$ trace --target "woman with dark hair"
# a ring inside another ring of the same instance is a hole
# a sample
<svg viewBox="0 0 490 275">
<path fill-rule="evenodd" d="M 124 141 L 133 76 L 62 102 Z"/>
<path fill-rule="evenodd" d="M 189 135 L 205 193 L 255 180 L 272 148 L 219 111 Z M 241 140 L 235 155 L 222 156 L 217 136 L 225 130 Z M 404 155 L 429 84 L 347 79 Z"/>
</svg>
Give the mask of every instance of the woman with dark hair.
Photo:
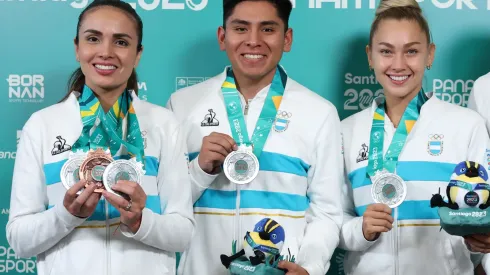
<svg viewBox="0 0 490 275">
<path fill-rule="evenodd" d="M 142 21 L 130 4 L 121 1 L 96 0 L 80 14 L 75 42 L 76 57 L 81 66 L 71 76 L 68 93 L 61 102 L 34 113 L 29 119 L 23 129 L 14 170 L 9 221 L 7 227 L 7 240 L 19 257 L 37 256 L 37 269 L 39 274 L 175 274 L 175 252 L 184 251 L 190 241 L 194 227 L 190 186 L 186 157 L 185 139 L 178 124 L 170 112 L 163 108 L 138 99 L 136 69 L 142 53 Z"/>
</svg>

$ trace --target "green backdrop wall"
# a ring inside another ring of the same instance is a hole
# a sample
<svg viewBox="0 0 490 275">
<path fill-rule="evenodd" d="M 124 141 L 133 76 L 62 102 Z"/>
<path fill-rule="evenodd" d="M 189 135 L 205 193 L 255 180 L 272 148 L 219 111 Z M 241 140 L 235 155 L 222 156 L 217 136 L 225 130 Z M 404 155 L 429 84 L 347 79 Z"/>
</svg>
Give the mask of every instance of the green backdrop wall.
<svg viewBox="0 0 490 275">
<path fill-rule="evenodd" d="M 3 122 L 0 136 L 0 273 L 18 274 L 35 272 L 35 259 L 19 259 L 5 240 L 5 225 L 8 220 L 10 189 L 16 149 L 22 127 L 30 115 L 35 111 L 55 103 L 64 95 L 69 74 L 76 68 L 73 44 L 78 16 L 89 0 L 0 0 L 0 116 Z M 381 89 L 368 69 L 364 48 L 368 40 L 370 24 L 379 0 L 296 0 L 290 23 L 294 31 L 293 51 L 285 55 L 282 62 L 290 76 L 335 104 L 342 119 L 369 106 L 373 97 Z M 198 83 L 221 72 L 224 66 L 228 65 L 225 53 L 219 51 L 215 32 L 222 19 L 221 0 L 136 0 L 131 3 L 142 17 L 144 24 L 144 53 L 139 67 L 141 98 L 164 106 L 172 92 L 179 88 Z M 424 89 L 434 91 L 441 99 L 465 106 L 474 80 L 490 70 L 490 0 L 418 0 L 428 18 L 433 38 L 437 47 L 435 63 L 424 79 Z M 328 274 L 342 274 L 342 252 L 332 258 L 333 266 Z"/>
</svg>

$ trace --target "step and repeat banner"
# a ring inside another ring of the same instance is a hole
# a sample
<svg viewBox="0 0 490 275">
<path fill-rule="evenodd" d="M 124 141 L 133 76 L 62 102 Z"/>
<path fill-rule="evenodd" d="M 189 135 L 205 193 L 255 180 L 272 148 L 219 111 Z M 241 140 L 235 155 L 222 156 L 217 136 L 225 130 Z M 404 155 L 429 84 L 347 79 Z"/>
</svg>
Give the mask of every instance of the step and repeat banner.
<svg viewBox="0 0 490 275">
<path fill-rule="evenodd" d="M 5 239 L 5 226 L 8 219 L 11 181 L 17 146 L 23 125 L 33 112 L 58 102 L 66 92 L 68 77 L 78 64 L 75 59 L 73 42 L 78 16 L 90 0 L 0 0 L 0 116 L 3 121 L 0 136 L 0 273 L 17 274 L 36 273 L 35 258 L 27 259 L 18 258 Z M 285 54 L 281 63 L 291 77 L 335 104 L 342 119 L 368 107 L 375 96 L 383 91 L 368 68 L 365 47 L 368 42 L 370 25 L 379 0 L 295 0 L 290 22 L 295 34 L 292 51 Z M 161 105 L 165 105 L 171 93 L 178 89 L 201 82 L 220 73 L 228 63 L 225 53 L 219 50 L 216 35 L 217 28 L 222 22 L 222 0 L 132 0 L 131 4 L 141 16 L 144 23 L 144 52 L 138 69 L 140 98 Z M 435 61 L 431 70 L 426 73 L 423 84 L 425 91 L 434 91 L 439 98 L 457 105 L 465 106 L 475 79 L 490 70 L 490 0 L 418 0 L 428 19 L 437 49 Z M 337 251 L 332 260 L 332 267 L 328 274 L 342 274 L 343 251 Z"/>
</svg>

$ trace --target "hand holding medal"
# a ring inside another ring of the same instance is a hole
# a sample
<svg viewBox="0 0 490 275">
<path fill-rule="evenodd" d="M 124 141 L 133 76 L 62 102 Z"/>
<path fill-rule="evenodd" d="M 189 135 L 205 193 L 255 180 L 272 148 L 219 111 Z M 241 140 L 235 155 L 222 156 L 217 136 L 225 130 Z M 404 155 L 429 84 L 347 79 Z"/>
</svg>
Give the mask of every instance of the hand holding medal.
<svg viewBox="0 0 490 275">
<path fill-rule="evenodd" d="M 88 217 L 93 213 L 102 193 L 107 200 L 121 212 L 121 222 L 126 225 L 135 233 L 138 229 L 141 221 L 142 213 L 146 203 L 146 195 L 139 183 L 140 183 L 145 172 L 141 163 L 132 158 L 131 160 L 124 160 L 124 159 L 113 161 L 110 152 L 106 152 L 101 149 L 89 152 L 86 158 L 80 157 L 80 153 L 72 154 L 70 158 L 63 167 L 60 172 L 63 183 L 68 190 L 65 196 L 64 204 L 68 211 L 72 214 L 79 217 Z"/>
<path fill-rule="evenodd" d="M 379 203 L 369 205 L 363 215 L 362 231 L 365 239 L 369 241 L 373 241 L 379 237 L 380 233 L 391 231 L 394 220 L 391 215 L 392 209 L 385 204 Z"/>
<path fill-rule="evenodd" d="M 86 186 L 86 182 L 82 180 L 73 185 L 71 188 L 69 188 L 65 194 L 63 202 L 64 207 L 73 215 L 80 218 L 86 218 L 90 216 L 94 212 L 99 200 L 101 196 L 100 193 L 95 193 L 96 185 L 94 184 L 87 186 L 89 187 L 83 188 Z M 80 190 L 83 189 L 83 191 Z"/>
<path fill-rule="evenodd" d="M 119 180 L 110 188 L 114 191 L 123 193 L 127 196 L 123 197 L 106 190 L 102 191 L 102 195 L 106 198 L 108 202 L 119 210 L 121 215 L 121 223 L 129 227 L 129 228 L 133 233 L 137 232 L 140 226 L 142 217 L 142 212 L 146 204 L 147 195 L 139 184 L 133 181 Z"/>
<path fill-rule="evenodd" d="M 210 135 L 203 138 L 203 142 L 200 153 L 199 152 L 198 163 L 203 171 L 209 174 L 216 174 L 221 172 L 221 167 L 224 162 L 226 157 L 233 151 L 238 149 L 235 141 L 229 136 L 225 134 L 214 132 L 213 131 Z"/>
</svg>

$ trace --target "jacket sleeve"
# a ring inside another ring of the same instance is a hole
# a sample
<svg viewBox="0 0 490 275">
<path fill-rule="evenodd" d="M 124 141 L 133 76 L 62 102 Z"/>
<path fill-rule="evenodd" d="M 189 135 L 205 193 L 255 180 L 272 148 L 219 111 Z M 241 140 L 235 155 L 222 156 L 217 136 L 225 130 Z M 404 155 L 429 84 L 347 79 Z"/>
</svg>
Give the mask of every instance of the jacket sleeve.
<svg viewBox="0 0 490 275">
<path fill-rule="evenodd" d="M 488 273 L 490 272 L 490 254 L 483 254 L 483 257 L 481 261 L 481 264 L 485 272 Z"/>
<path fill-rule="evenodd" d="M 168 135 L 162 133 L 163 138 L 161 142 L 160 163 L 157 178 L 158 192 L 160 200 L 162 214 L 155 213 L 146 207 L 143 211 L 142 220 L 139 230 L 133 235 L 126 226 L 121 226 L 122 233 L 126 236 L 138 240 L 147 245 L 163 250 L 171 252 L 182 252 L 189 246 L 194 230 L 195 224 L 193 213 L 187 162 L 186 157 L 187 151 L 182 130 L 180 126 L 176 126 Z"/>
<path fill-rule="evenodd" d="M 342 189 L 342 199 L 341 199 L 343 210 L 343 222 L 340 234 L 340 242 L 339 247 L 345 250 L 350 251 L 362 251 L 366 250 L 375 243 L 377 239 L 373 241 L 369 241 L 365 239 L 362 229 L 363 217 L 358 217 L 355 211 L 355 206 L 353 198 L 353 190 L 350 182 L 347 176 L 345 174 L 345 183 Z"/>
<path fill-rule="evenodd" d="M 490 84 L 487 78 L 490 76 L 482 76 L 474 82 L 474 85 L 468 99 L 468 108 L 473 110 L 480 114 L 484 120 L 485 125 L 487 128 L 487 132 L 490 133 L 490 108 L 488 108 L 488 103 L 490 95 L 487 90 L 490 88 Z"/>
<path fill-rule="evenodd" d="M 17 151 L 17 155 L 14 168 L 11 194 L 10 209 L 10 214 L 6 229 L 7 239 L 10 245 L 19 257 L 32 257 L 44 252 L 52 247 L 71 232 L 76 227 L 82 224 L 86 220 L 74 216 L 68 212 L 61 201 L 51 208 L 47 210 L 48 202 L 47 190 L 49 187 L 46 183 L 44 174 L 41 145 L 35 140 L 42 136 L 40 132 L 33 129 L 40 129 L 42 122 L 31 117 L 23 129 Z"/>
<path fill-rule="evenodd" d="M 490 153 L 490 139 L 486 130 L 484 120 L 478 117 L 477 123 L 474 125 L 471 138 L 468 146 L 468 150 L 466 160 L 478 162 L 481 166 L 482 164 L 490 176 L 489 166 L 488 164 L 490 158 L 486 155 Z M 465 245 L 465 248 L 473 254 L 485 255 L 478 252 L 471 251 L 464 241 L 462 238 L 462 240 Z M 490 262 L 485 256 L 482 261 L 483 268 L 485 268 L 485 262 L 488 261 Z M 490 266 L 490 264 L 486 265 Z"/>
<path fill-rule="evenodd" d="M 339 242 L 339 235 L 342 222 L 342 210 L 340 201 L 341 187 L 343 179 L 343 165 L 341 149 L 341 135 L 339 118 L 336 111 L 332 111 L 326 119 L 319 134 L 316 138 L 315 151 L 316 159 L 312 167 L 308 172 L 308 183 L 307 196 L 310 200 L 309 207 L 306 211 L 306 226 L 303 240 L 299 250 L 297 264 L 306 269 L 310 275 L 324 275 L 328 270 L 330 266 L 330 260 Z"/>
<path fill-rule="evenodd" d="M 200 198 L 202 194 L 212 183 L 218 176 L 218 174 L 214 175 L 204 172 L 199 165 L 198 162 L 199 155 L 190 160 L 189 169 L 191 185 L 192 202 L 194 203 Z M 187 142 L 187 146 L 190 146 L 190 138 L 189 131 L 192 126 L 190 122 L 182 115 L 180 110 L 175 109 L 177 104 L 173 104 L 173 98 L 171 97 L 167 103 L 167 108 L 172 111 L 177 118 L 179 122 L 182 126 L 185 133 L 183 136 Z"/>
<path fill-rule="evenodd" d="M 489 165 L 487 165 L 488 161 L 486 156 L 488 147 L 490 144 L 489 136 L 487 131 L 485 127 L 484 121 L 479 116 L 477 122 L 475 125 L 472 134 L 471 139 L 468 145 L 468 151 L 467 160 L 471 161 L 475 161 L 482 165 L 484 165 L 487 170 Z"/>
</svg>

